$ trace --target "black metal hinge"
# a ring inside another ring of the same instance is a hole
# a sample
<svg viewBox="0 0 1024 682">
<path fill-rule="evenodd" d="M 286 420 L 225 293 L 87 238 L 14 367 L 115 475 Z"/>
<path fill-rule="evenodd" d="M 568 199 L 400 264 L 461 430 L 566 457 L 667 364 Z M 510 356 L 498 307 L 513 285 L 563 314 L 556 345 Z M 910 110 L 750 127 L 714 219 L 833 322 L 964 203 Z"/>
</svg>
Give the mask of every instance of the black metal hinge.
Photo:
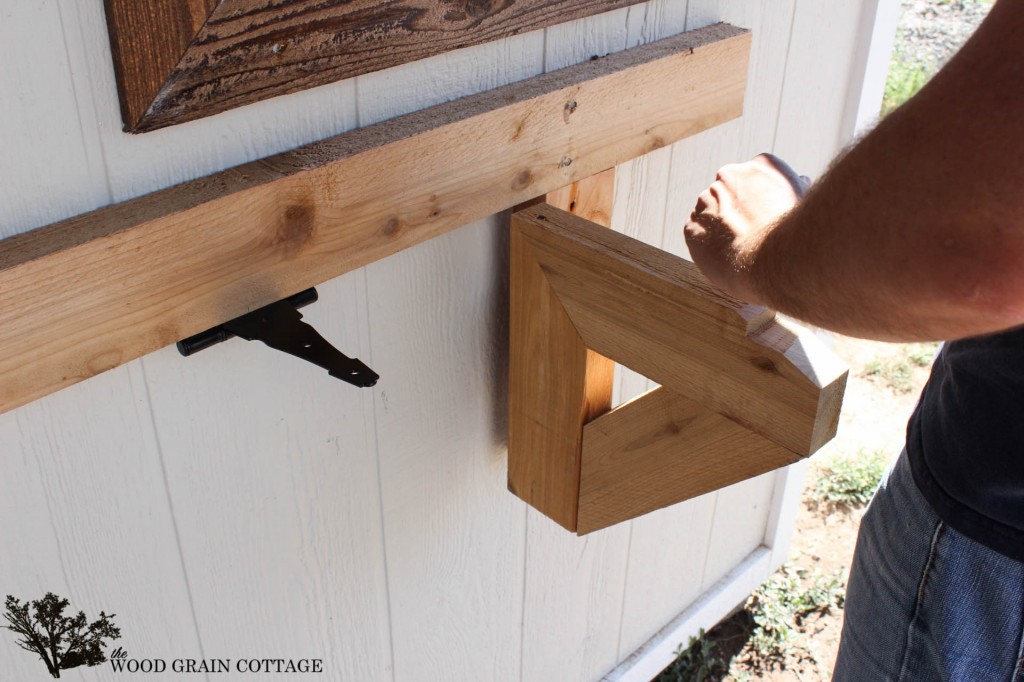
<svg viewBox="0 0 1024 682">
<path fill-rule="evenodd" d="M 251 312 L 178 342 L 176 346 L 183 356 L 188 356 L 236 336 L 250 341 L 258 340 L 270 347 L 305 360 L 327 370 L 330 375 L 359 387 L 373 387 L 380 377 L 358 359 L 350 358 L 338 351 L 311 326 L 302 321 L 302 314 L 297 309 L 318 300 L 318 294 L 313 287 L 290 297 Z"/>
</svg>

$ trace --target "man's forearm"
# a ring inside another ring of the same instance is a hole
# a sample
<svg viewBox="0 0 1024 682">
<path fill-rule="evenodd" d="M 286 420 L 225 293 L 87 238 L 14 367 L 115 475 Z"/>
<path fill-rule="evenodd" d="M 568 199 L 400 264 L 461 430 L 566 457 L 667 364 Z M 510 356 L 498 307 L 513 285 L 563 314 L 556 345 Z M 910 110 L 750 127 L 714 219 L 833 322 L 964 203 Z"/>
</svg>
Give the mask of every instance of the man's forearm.
<svg viewBox="0 0 1024 682">
<path fill-rule="evenodd" d="M 808 322 L 852 335 L 894 340 L 945 339 L 991 332 L 1024 323 L 1024 71 L 1016 49 L 1024 40 L 1024 2 L 1001 0 L 970 43 L 922 92 L 842 157 L 799 206 L 770 228 L 752 236 L 742 268 L 761 301 Z"/>
</svg>

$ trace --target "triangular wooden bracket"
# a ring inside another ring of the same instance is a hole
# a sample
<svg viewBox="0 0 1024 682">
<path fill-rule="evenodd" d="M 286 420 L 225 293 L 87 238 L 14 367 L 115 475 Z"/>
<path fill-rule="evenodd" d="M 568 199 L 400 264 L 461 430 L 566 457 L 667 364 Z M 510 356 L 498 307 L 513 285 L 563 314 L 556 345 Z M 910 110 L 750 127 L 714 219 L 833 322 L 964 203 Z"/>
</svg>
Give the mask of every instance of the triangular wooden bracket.
<svg viewBox="0 0 1024 682">
<path fill-rule="evenodd" d="M 585 534 L 783 466 L 813 453 L 835 435 L 848 370 L 813 334 L 761 307 L 750 306 L 729 297 L 709 283 L 692 263 L 542 202 L 516 212 L 512 217 L 509 478 L 509 490 L 569 530 Z M 658 382 L 662 387 L 610 412 L 612 359 Z"/>
</svg>

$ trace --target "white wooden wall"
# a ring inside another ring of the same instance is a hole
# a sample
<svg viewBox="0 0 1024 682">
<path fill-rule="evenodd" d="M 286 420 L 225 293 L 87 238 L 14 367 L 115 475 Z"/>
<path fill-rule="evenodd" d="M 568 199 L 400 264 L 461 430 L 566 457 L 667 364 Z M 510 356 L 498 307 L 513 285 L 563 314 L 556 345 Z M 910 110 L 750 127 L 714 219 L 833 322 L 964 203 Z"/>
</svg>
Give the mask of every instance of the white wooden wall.
<svg viewBox="0 0 1024 682">
<path fill-rule="evenodd" d="M 494 216 L 320 286 L 321 300 L 303 314 L 345 353 L 360 357 L 383 376 L 375 390 L 357 390 L 258 344 L 232 341 L 185 360 L 170 347 L 0 417 L 0 593 L 31 599 L 53 590 L 90 614 L 113 611 L 131 657 L 321 657 L 330 680 L 550 681 L 644 678 L 686 634 L 711 625 L 785 557 L 800 475 L 771 474 L 577 540 L 506 492 L 506 216 Z M 772 149 L 809 175 L 819 173 L 849 134 L 850 85 L 863 80 L 863 14 L 878 0 L 662 0 L 353 79 L 141 136 L 124 135 L 121 128 L 101 0 L 0 0 L 0 238 L 381 119 L 724 19 L 755 31 L 745 117 L 619 168 L 615 227 L 672 251 L 684 252 L 680 223 L 719 165 Z M 43 680 L 43 667 L 0 630 L 0 679 Z M 626 399 L 646 388 L 646 380 L 623 371 L 617 393 Z M 68 672 L 71 679 L 118 680 L 105 666 Z"/>
</svg>

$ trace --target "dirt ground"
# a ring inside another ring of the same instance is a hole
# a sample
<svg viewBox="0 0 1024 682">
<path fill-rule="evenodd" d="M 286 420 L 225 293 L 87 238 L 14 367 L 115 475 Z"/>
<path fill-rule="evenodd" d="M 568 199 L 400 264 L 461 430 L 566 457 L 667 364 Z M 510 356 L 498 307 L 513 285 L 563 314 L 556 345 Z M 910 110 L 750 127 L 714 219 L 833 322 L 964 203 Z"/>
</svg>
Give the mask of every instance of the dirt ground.
<svg viewBox="0 0 1024 682">
<path fill-rule="evenodd" d="M 818 471 L 831 458 L 840 454 L 879 451 L 890 460 L 902 450 L 906 424 L 927 377 L 928 369 L 906 359 L 916 353 L 930 355 L 934 347 L 907 346 L 836 337 L 834 350 L 851 368 L 839 432 L 836 439 L 813 457 L 807 475 L 803 503 L 799 511 L 789 564 L 793 568 L 827 576 L 840 572 L 845 585 L 863 508 L 846 509 L 817 504 L 812 495 Z M 783 662 L 762 661 L 747 647 L 737 653 L 732 665 L 733 673 L 721 679 L 737 682 L 754 679 L 776 682 L 816 682 L 830 680 L 841 630 L 842 609 L 834 607 L 823 614 L 810 616 L 801 625 Z M 745 642 L 749 619 L 742 612 L 721 626 L 724 640 L 719 648 L 722 657 Z"/>
</svg>

